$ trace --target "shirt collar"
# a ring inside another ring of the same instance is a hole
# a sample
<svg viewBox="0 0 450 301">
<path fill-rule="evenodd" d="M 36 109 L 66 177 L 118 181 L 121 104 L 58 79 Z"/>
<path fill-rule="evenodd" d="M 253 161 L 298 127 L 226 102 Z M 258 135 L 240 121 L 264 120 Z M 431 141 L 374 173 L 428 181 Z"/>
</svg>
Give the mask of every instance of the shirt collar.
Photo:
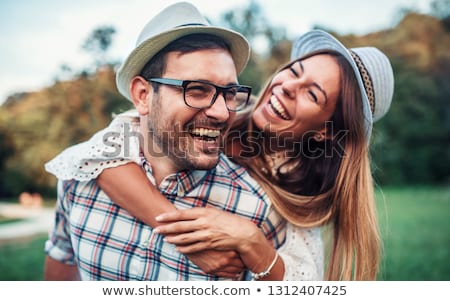
<svg viewBox="0 0 450 301">
<path fill-rule="evenodd" d="M 161 192 L 165 194 L 169 194 L 173 195 L 182 196 L 186 195 L 202 183 L 204 178 L 212 171 L 210 170 L 184 170 L 167 176 L 162 180 L 158 187 Z M 151 164 L 146 160 L 144 156 L 141 156 L 141 164 L 145 171 L 148 179 L 150 180 L 153 185 L 157 185 L 155 179 L 153 175 L 153 170 Z"/>
</svg>

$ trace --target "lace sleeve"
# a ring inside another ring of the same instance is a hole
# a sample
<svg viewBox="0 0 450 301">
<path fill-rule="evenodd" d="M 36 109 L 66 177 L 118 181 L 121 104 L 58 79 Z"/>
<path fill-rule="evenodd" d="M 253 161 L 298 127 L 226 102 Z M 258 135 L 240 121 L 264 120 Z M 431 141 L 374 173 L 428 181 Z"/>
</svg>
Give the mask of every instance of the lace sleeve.
<svg viewBox="0 0 450 301">
<path fill-rule="evenodd" d="M 304 280 L 319 281 L 323 280 L 324 259 L 323 258 L 323 245 L 320 228 L 300 228 L 288 223 L 285 243 L 278 251 L 284 262 L 285 266 L 285 274 L 283 280 L 290 281 L 300 281 Z"/>
<path fill-rule="evenodd" d="M 63 151 L 50 161 L 45 164 L 46 171 L 53 174 L 60 180 L 69 180 L 73 179 L 81 181 L 88 181 L 96 178 L 104 169 L 119 166 L 127 163 L 134 162 L 140 165 L 139 146 L 139 126 L 134 112 L 127 112 L 116 116 L 109 126 L 93 135 L 89 140 L 72 146 Z"/>
</svg>

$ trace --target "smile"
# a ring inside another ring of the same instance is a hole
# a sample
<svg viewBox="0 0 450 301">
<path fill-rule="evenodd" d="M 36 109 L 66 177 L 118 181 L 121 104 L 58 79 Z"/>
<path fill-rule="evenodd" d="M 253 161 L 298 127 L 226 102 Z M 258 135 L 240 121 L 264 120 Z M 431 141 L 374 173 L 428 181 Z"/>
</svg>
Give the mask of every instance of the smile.
<svg viewBox="0 0 450 301">
<path fill-rule="evenodd" d="M 197 138 L 201 139 L 205 141 L 215 142 L 218 136 L 219 137 L 221 133 L 221 131 L 217 129 L 201 128 L 195 128 L 191 130 L 190 129 L 190 134 Z"/>
<path fill-rule="evenodd" d="M 273 95 L 270 98 L 269 103 L 273 111 L 281 118 L 285 120 L 290 120 L 290 116 L 289 115 L 283 106 L 276 97 L 277 96 Z"/>
</svg>

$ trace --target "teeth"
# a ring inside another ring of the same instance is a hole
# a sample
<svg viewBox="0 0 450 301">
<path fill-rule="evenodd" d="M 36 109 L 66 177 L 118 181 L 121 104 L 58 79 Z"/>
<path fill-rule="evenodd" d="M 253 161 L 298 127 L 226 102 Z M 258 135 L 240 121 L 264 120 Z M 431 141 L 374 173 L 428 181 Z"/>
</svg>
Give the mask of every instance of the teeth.
<svg viewBox="0 0 450 301">
<path fill-rule="evenodd" d="M 289 119 L 289 117 L 284 108 L 278 100 L 273 94 L 272 97 L 270 99 L 270 103 L 272 107 L 275 111 L 277 113 L 284 119 Z"/>
<path fill-rule="evenodd" d="M 198 136 L 205 136 L 211 138 L 215 138 L 219 136 L 220 134 L 220 130 L 209 129 L 205 128 L 196 128 L 192 130 L 191 133 Z"/>
</svg>

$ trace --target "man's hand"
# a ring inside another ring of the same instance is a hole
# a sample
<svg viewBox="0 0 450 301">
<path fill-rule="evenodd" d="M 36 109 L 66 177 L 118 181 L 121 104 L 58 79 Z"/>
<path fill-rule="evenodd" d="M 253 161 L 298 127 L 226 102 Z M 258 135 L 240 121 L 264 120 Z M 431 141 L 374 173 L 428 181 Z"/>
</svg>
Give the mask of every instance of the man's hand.
<svg viewBox="0 0 450 301">
<path fill-rule="evenodd" d="M 240 280 L 242 273 L 245 269 L 245 265 L 240 258 L 237 252 L 232 251 L 205 250 L 195 253 L 187 254 L 187 257 L 200 268 L 200 269 L 209 274 L 212 274 L 221 277 L 232 278 L 230 279 Z"/>
</svg>

